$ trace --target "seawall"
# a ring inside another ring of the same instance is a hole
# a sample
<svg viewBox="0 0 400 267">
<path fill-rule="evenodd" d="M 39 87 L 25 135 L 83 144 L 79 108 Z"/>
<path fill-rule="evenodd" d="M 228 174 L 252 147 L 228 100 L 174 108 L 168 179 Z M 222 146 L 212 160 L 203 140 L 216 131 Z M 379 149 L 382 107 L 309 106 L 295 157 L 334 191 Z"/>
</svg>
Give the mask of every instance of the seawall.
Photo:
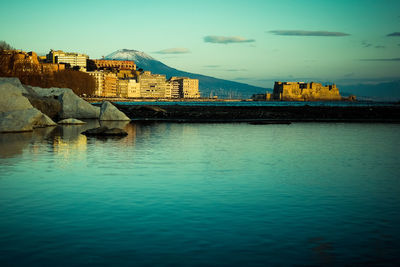
<svg viewBox="0 0 400 267">
<path fill-rule="evenodd" d="M 400 105 L 382 106 L 348 106 L 344 107 L 340 106 L 251 106 L 193 106 L 171 105 L 164 106 L 150 105 L 143 106 L 139 105 L 115 105 L 133 120 L 158 121 L 193 122 L 252 122 L 257 121 L 272 122 L 362 122 L 400 123 Z"/>
</svg>

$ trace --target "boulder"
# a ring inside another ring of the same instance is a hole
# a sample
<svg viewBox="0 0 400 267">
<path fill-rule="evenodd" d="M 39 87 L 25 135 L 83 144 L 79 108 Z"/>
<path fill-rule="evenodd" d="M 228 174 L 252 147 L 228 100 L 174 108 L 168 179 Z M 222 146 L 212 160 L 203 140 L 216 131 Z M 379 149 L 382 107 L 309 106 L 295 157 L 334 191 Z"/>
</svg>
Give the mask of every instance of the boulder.
<svg viewBox="0 0 400 267">
<path fill-rule="evenodd" d="M 101 127 L 96 128 L 85 130 L 87 131 L 82 132 L 83 135 L 90 136 L 125 136 L 129 134 L 125 131 L 121 129 L 117 128 L 110 128 L 103 126 Z"/>
<path fill-rule="evenodd" d="M 61 103 L 57 100 L 51 97 L 41 97 L 35 93 L 33 94 L 25 95 L 28 99 L 32 106 L 39 110 L 51 118 L 54 119 L 58 118 L 59 115 L 62 109 L 62 107 Z"/>
<path fill-rule="evenodd" d="M 69 119 L 65 119 L 58 122 L 58 124 L 64 124 L 75 125 L 86 124 L 86 122 L 72 118 L 67 118 Z"/>
<path fill-rule="evenodd" d="M 100 108 L 94 106 L 82 99 L 74 93 L 71 89 L 65 88 L 49 88 L 31 87 L 39 96 L 44 97 L 51 97 L 57 100 L 61 103 L 61 111 L 58 116 L 62 119 L 71 118 L 71 117 L 81 119 L 99 118 L 100 114 Z"/>
<path fill-rule="evenodd" d="M 42 113 L 38 110 L 34 108 L 30 108 L 30 109 L 9 111 L 0 113 L 0 132 L 16 132 L 31 131 L 35 128 L 40 127 L 55 126 L 56 124 L 46 115 Z"/>
<path fill-rule="evenodd" d="M 22 90 L 17 86 L 16 86 L 12 83 L 4 82 L 0 82 L 0 113 L 3 112 L 13 111 L 18 110 L 23 110 L 32 108 L 32 106 L 28 99 L 22 95 Z"/>
<path fill-rule="evenodd" d="M 111 103 L 107 101 L 104 101 L 101 106 L 100 113 L 100 118 L 98 119 L 105 121 L 130 121 L 130 120 L 124 113 L 120 111 Z"/>
<path fill-rule="evenodd" d="M 23 94 L 27 93 L 27 91 L 20 83 L 18 79 L 8 78 L 1 78 L 0 81 L 0 132 L 14 132 L 31 131 L 37 127 L 43 127 L 56 125 L 50 118 L 32 106 L 28 99 Z"/>
<path fill-rule="evenodd" d="M 0 87 L 2 87 L 4 83 L 5 84 L 9 84 L 13 86 L 15 90 L 16 90 L 22 93 L 23 94 L 28 94 L 30 93 L 28 89 L 23 85 L 21 83 L 19 79 L 14 77 L 0 77 Z"/>
</svg>

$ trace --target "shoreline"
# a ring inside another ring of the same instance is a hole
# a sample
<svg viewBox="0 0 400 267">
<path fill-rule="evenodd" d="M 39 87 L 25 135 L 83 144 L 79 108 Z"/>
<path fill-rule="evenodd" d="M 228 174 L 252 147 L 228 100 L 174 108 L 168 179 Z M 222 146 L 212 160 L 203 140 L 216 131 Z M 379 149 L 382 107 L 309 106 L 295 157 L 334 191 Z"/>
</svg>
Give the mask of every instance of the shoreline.
<svg viewBox="0 0 400 267">
<path fill-rule="evenodd" d="M 332 122 L 383 123 L 400 123 L 400 106 L 346 106 L 253 106 L 205 106 L 163 105 L 123 105 L 114 103 L 117 108 L 123 112 L 134 121 L 145 121 L 149 122 L 153 121 L 174 122 L 200 122 L 205 123 L 209 122 L 213 123 L 234 122 L 260 122 L 256 124 L 263 124 L 280 123 L 285 124 L 293 122 Z"/>
</svg>

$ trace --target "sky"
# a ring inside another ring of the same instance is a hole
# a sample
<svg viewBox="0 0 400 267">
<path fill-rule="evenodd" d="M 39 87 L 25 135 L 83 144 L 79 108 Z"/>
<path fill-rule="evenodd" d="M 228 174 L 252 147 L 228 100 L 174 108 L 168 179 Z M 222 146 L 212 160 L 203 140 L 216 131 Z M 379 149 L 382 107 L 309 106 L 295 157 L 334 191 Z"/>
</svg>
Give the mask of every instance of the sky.
<svg viewBox="0 0 400 267">
<path fill-rule="evenodd" d="M 0 39 L 19 49 L 46 54 L 51 49 L 89 54 L 90 58 L 100 58 L 120 49 L 133 49 L 145 52 L 169 66 L 182 70 L 269 88 L 273 86 L 273 81 L 319 81 L 349 84 L 382 82 L 400 79 L 400 0 L 335 0 L 282 0 L 276 1 L 262 0 L 204 0 L 200 1 L 160 0 L 133 1 L 121 0 L 105 1 L 99 0 L 39 1 L 27 0 L 11 1 L 1 0 L 0 11 Z"/>
</svg>

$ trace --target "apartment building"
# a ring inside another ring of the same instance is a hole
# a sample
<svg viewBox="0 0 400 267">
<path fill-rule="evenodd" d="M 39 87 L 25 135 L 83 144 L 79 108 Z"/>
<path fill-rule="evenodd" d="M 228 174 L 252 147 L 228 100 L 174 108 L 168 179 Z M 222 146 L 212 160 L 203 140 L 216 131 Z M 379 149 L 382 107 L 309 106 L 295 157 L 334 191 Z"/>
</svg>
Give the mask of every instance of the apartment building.
<svg viewBox="0 0 400 267">
<path fill-rule="evenodd" d="M 140 93 L 141 97 L 146 98 L 165 98 L 166 96 L 166 90 L 170 86 L 166 81 L 166 75 L 154 74 L 153 74 L 149 71 L 143 71 L 137 78 L 137 82 L 140 83 Z"/>
<path fill-rule="evenodd" d="M 130 98 L 139 98 L 141 97 L 140 92 L 140 83 L 136 83 L 138 82 L 134 79 L 118 79 L 117 84 L 117 96 L 121 97 Z"/>
<path fill-rule="evenodd" d="M 59 50 L 50 50 L 50 51 L 46 56 L 47 62 L 52 63 L 59 63 L 68 64 L 72 67 L 71 68 L 75 67 L 79 67 L 81 71 L 86 71 L 87 67 L 87 59 L 89 58 L 87 55 L 70 52 L 66 52 Z"/>
<path fill-rule="evenodd" d="M 199 88 L 199 80 L 197 79 L 193 79 L 186 77 L 171 77 L 170 81 L 173 85 L 173 94 L 171 91 L 171 96 L 173 95 L 172 99 L 177 97 L 175 96 L 179 94 L 179 98 L 198 98 L 200 97 Z"/>
</svg>

